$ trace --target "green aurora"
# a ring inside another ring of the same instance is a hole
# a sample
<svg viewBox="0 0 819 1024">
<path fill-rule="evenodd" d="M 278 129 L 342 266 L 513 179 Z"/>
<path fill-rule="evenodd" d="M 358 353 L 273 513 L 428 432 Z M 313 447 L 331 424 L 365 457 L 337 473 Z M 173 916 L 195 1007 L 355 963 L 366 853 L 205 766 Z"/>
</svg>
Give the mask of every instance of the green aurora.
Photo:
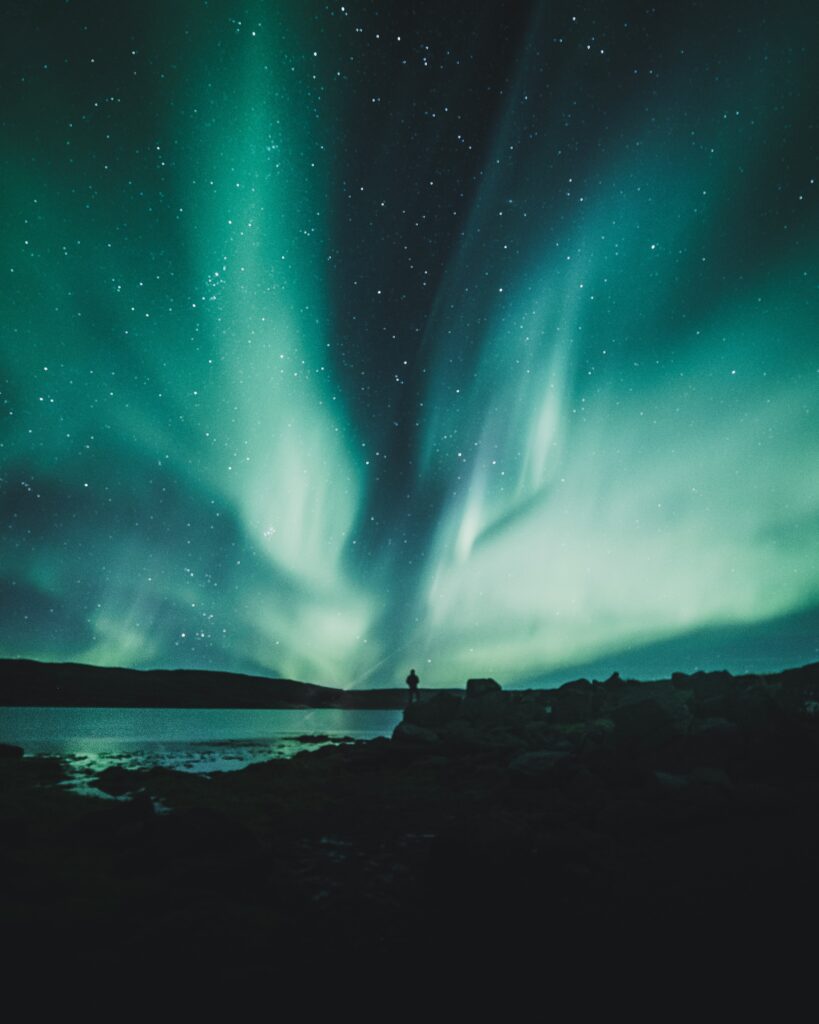
<svg viewBox="0 0 819 1024">
<path fill-rule="evenodd" d="M 698 668 L 768 670 L 819 658 L 819 519 L 817 111 L 816 20 L 805 4 L 688 5 L 676 12 L 616 4 L 463 5 L 444 13 L 431 4 L 109 3 L 36 1 L 8 16 L 3 46 L 0 409 L 0 655 L 144 667 L 209 667 L 360 686 L 395 684 L 415 664 L 425 685 L 452 685 L 487 673 L 510 685 L 620 669 L 643 675 Z"/>
</svg>

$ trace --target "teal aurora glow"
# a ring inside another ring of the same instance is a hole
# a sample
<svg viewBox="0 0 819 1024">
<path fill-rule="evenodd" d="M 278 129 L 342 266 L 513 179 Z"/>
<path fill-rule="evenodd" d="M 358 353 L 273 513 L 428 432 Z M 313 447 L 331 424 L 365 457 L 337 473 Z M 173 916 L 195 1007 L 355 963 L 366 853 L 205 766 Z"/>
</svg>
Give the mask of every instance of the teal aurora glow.
<svg viewBox="0 0 819 1024">
<path fill-rule="evenodd" d="M 645 675 L 692 668 L 771 669 L 816 659 L 819 618 L 819 423 L 817 419 L 817 80 L 815 12 L 802 2 L 643 6 L 630 3 L 441 4 L 202 2 L 33 2 L 4 14 L 0 329 L 0 654 L 143 667 L 195 666 L 273 674 L 349 686 L 394 685 L 415 664 L 425 685 L 452 685 L 486 673 L 512 685 L 617 669 Z"/>
</svg>

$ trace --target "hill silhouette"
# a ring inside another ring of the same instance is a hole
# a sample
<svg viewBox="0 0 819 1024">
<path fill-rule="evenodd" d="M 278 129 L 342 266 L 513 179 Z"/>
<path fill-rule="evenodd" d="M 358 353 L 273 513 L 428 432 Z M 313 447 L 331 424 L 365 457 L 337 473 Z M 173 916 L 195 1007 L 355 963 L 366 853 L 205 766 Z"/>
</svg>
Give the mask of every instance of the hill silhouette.
<svg viewBox="0 0 819 1024">
<path fill-rule="evenodd" d="M 142 670 L 93 666 L 73 663 L 49 663 L 23 659 L 2 659 L 0 663 L 0 706 L 223 708 L 271 709 L 304 708 L 392 709 L 404 707 L 407 688 L 350 690 L 298 681 L 202 670 Z"/>
</svg>

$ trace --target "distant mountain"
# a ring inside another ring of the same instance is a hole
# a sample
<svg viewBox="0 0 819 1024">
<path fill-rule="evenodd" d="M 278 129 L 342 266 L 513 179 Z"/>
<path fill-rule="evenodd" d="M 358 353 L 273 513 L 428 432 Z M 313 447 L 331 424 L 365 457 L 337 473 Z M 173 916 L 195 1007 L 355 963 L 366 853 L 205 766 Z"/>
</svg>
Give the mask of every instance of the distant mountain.
<svg viewBox="0 0 819 1024">
<path fill-rule="evenodd" d="M 406 688 L 359 690 L 353 691 L 290 680 L 211 671 L 185 670 L 141 670 L 101 667 L 70 663 L 47 663 L 22 659 L 0 659 L 0 706 L 224 708 L 276 709 L 314 707 L 361 709 L 395 709 L 404 707 L 408 697 Z"/>
</svg>

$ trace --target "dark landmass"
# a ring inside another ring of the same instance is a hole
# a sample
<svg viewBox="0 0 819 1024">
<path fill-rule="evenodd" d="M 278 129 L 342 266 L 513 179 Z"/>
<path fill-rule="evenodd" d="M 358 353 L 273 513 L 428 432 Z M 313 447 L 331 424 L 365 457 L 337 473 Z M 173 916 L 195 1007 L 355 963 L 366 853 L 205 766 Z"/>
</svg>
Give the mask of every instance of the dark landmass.
<svg viewBox="0 0 819 1024">
<path fill-rule="evenodd" d="M 358 690 L 347 690 L 297 681 L 209 671 L 185 670 L 140 670 L 42 662 L 20 659 L 2 659 L 0 663 L 0 706 L 221 708 L 273 709 L 304 708 L 389 709 L 403 708 L 407 699 L 407 687 Z"/>
<path fill-rule="evenodd" d="M 156 980 L 291 981 L 302 971 L 323 984 L 337 970 L 364 987 L 389 968 L 427 976 L 435 964 L 474 997 L 491 974 L 547 986 L 550 1003 L 567 990 L 580 1007 L 612 995 L 602 979 L 614 974 L 635 999 L 665 969 L 686 993 L 729 978 L 739 1001 L 778 967 L 812 980 L 815 923 L 819 904 L 819 664 L 764 677 L 703 673 L 641 684 L 614 676 L 602 684 L 579 680 L 552 691 L 505 692 L 492 680 L 470 680 L 465 692 L 440 694 L 408 707 L 392 739 L 337 745 L 207 778 L 162 769 L 102 772 L 98 784 L 119 799 L 84 798 L 59 787 L 63 769 L 58 759 L 22 757 L 19 748 L 0 748 L 0 918 L 5 935 L 14 937 L 8 975 L 93 968 L 95 979 Z"/>
</svg>

